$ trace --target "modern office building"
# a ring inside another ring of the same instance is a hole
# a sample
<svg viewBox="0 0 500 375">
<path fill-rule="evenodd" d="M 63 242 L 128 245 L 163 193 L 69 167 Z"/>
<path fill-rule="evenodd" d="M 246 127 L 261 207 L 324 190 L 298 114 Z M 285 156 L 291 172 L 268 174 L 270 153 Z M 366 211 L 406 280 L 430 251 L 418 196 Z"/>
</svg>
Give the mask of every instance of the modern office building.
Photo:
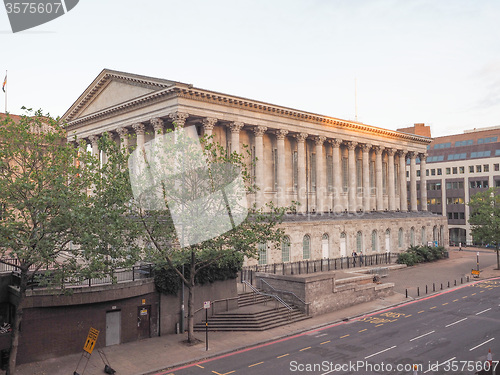
<svg viewBox="0 0 500 375">
<path fill-rule="evenodd" d="M 449 238 L 450 244 L 458 246 L 460 243 L 469 245 L 475 243 L 470 231 L 468 202 L 471 196 L 492 187 L 500 187 L 500 126 L 480 128 L 464 131 L 464 133 L 434 138 L 432 142 L 428 147 L 426 172 L 427 182 L 427 206 L 430 211 L 448 218 Z M 422 196 L 420 184 L 417 183 L 418 204 L 420 208 Z M 409 129 L 398 129 L 403 132 Z M 420 158 L 416 164 L 420 163 Z"/>
</svg>

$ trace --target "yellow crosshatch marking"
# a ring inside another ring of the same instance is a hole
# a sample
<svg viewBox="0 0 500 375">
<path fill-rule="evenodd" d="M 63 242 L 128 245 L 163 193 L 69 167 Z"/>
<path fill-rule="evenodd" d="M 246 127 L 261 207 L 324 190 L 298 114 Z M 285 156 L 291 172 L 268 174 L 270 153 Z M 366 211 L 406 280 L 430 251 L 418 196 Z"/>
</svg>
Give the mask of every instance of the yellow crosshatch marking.
<svg viewBox="0 0 500 375">
<path fill-rule="evenodd" d="M 99 334 L 99 330 L 98 330 L 94 328 L 90 328 L 83 350 L 90 354 L 91 354 L 93 350 Z"/>
</svg>

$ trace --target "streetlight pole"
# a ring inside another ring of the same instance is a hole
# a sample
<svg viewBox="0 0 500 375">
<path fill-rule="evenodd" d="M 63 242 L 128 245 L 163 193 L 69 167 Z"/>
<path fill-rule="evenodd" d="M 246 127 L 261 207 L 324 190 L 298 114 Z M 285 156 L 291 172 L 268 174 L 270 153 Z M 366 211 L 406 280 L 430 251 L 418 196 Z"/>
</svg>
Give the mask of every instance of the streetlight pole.
<svg viewBox="0 0 500 375">
<path fill-rule="evenodd" d="M 479 273 L 479 252 L 477 252 L 477 270 Z"/>
</svg>

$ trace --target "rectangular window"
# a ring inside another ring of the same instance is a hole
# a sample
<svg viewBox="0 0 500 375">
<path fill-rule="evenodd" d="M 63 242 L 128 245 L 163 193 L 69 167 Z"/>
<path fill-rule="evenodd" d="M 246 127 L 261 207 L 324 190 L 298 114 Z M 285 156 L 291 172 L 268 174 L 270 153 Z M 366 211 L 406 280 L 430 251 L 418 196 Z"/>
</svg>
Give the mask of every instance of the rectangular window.
<svg viewBox="0 0 500 375">
<path fill-rule="evenodd" d="M 434 176 L 436 175 L 436 170 L 435 169 L 431 169 L 431 175 Z"/>
<path fill-rule="evenodd" d="M 464 220 L 465 218 L 465 213 L 464 212 L 460 212 L 459 215 L 459 219 Z"/>
<path fill-rule="evenodd" d="M 446 168 L 446 175 L 450 175 L 451 173 L 451 168 Z"/>
<path fill-rule="evenodd" d="M 453 167 L 453 168 L 452 171 L 453 169 L 453 174 L 457 174 L 457 167 Z"/>
<path fill-rule="evenodd" d="M 484 181 L 483 182 L 483 188 L 488 188 L 489 186 L 489 184 L 487 180 L 486 180 Z"/>
<path fill-rule="evenodd" d="M 465 173 L 465 169 L 464 166 L 460 166 L 459 168 L 459 172 L 460 174 L 464 174 Z"/>
<path fill-rule="evenodd" d="M 426 176 L 429 176 L 429 169 L 426 169 Z"/>
<path fill-rule="evenodd" d="M 314 192 L 316 191 L 316 185 L 317 181 L 316 172 L 316 155 L 317 154 L 313 153 L 311 155 L 311 191 Z"/>
<path fill-rule="evenodd" d="M 482 166 L 480 165 L 476 165 L 476 172 L 478 173 L 482 172 Z"/>
<path fill-rule="evenodd" d="M 294 151 L 292 155 L 293 176 L 293 190 L 296 192 L 298 188 L 298 152 L 296 151 Z"/>
<path fill-rule="evenodd" d="M 500 149 L 497 149 L 495 152 L 495 156 L 500 156 Z"/>
<path fill-rule="evenodd" d="M 458 182 L 458 189 L 463 189 L 464 188 L 464 184 L 463 181 L 459 181 L 461 182 Z"/>
<path fill-rule="evenodd" d="M 420 177 L 420 169 L 417 169 L 416 174 L 417 177 Z"/>
<path fill-rule="evenodd" d="M 265 244 L 258 244 L 258 250 L 259 258 L 258 262 L 260 265 L 264 265 L 267 264 L 267 245 Z"/>
<path fill-rule="evenodd" d="M 442 170 L 443 169 L 439 168 L 437 170 L 437 175 L 442 175 Z"/>
<path fill-rule="evenodd" d="M 348 167 L 348 159 L 346 158 L 342 158 L 342 179 L 343 185 L 342 183 L 344 193 L 348 191 L 348 172 L 349 174 Z"/>
<path fill-rule="evenodd" d="M 496 163 L 498 164 L 494 164 L 494 171 L 500 171 L 500 164 Z"/>
<path fill-rule="evenodd" d="M 328 191 L 331 192 L 333 191 L 333 172 L 332 168 L 333 164 L 333 156 L 331 155 L 327 155 L 327 181 Z"/>
<path fill-rule="evenodd" d="M 453 219 L 453 213 L 449 212 L 448 213 L 448 219 L 451 219 L 449 220 Z"/>
<path fill-rule="evenodd" d="M 485 172 L 489 172 L 489 164 L 484 164 L 483 167 L 483 171 Z"/>
<path fill-rule="evenodd" d="M 452 188 L 452 183 L 450 182 L 446 182 L 446 189 L 449 190 Z"/>
<path fill-rule="evenodd" d="M 470 188 L 472 189 L 476 188 L 476 182 L 474 181 L 470 181 Z"/>
<path fill-rule="evenodd" d="M 496 188 L 500 187 L 500 180 L 496 180 L 495 183 L 495 187 L 498 187 Z"/>
<path fill-rule="evenodd" d="M 457 220 L 459 217 L 458 212 L 454 212 L 453 215 L 453 219 Z"/>
<path fill-rule="evenodd" d="M 474 173 L 474 166 L 469 166 L 469 173 Z"/>
</svg>

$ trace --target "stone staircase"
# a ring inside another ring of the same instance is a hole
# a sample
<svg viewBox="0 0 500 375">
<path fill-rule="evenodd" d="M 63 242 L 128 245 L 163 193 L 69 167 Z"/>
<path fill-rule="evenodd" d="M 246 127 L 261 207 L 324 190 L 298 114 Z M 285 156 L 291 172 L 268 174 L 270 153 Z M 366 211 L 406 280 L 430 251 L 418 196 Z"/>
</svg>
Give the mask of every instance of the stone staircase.
<svg viewBox="0 0 500 375">
<path fill-rule="evenodd" d="M 290 311 L 286 307 L 277 305 L 276 301 L 271 297 L 260 295 L 254 295 L 254 293 L 244 293 L 239 295 L 238 308 L 231 311 L 218 313 L 208 318 L 208 327 L 209 331 L 262 331 L 310 318 L 295 307 Z M 195 331 L 206 331 L 205 320 L 193 326 Z"/>
</svg>

